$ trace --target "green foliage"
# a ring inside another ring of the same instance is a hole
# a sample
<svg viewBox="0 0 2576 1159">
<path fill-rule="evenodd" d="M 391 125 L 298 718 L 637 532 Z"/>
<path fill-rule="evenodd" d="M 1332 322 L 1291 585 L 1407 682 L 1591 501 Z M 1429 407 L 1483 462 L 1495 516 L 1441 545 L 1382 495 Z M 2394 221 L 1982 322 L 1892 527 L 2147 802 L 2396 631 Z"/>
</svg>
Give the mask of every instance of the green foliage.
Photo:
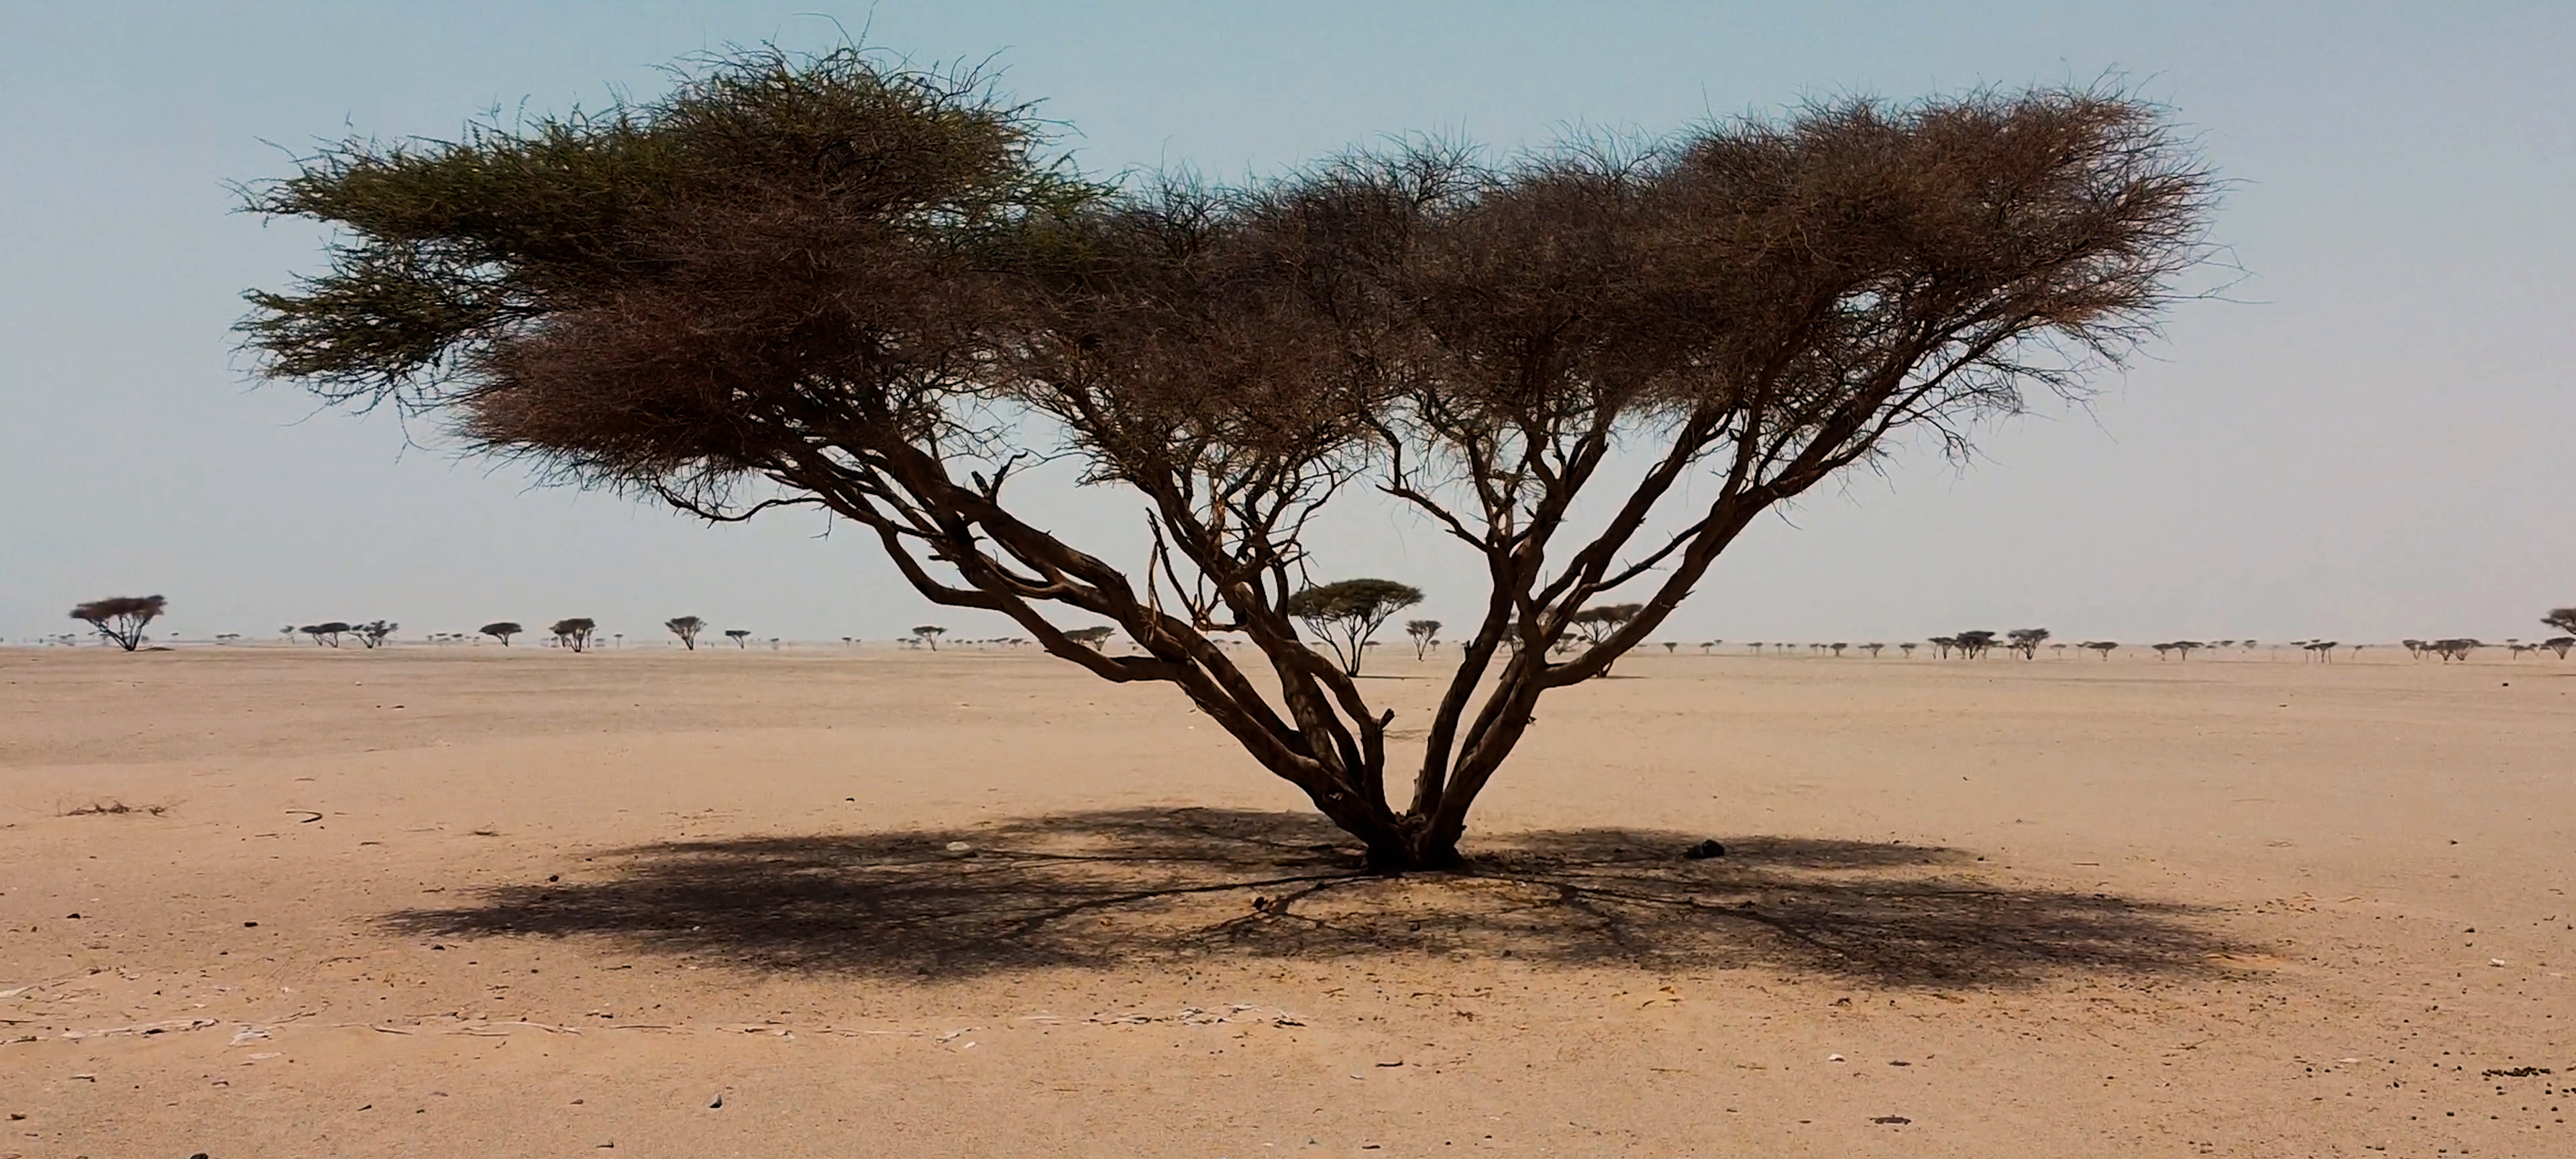
<svg viewBox="0 0 2576 1159">
<path fill-rule="evenodd" d="M 879 274 L 923 261 L 974 264 L 1031 215 L 1061 214 L 1101 194 L 1037 154 L 1047 142 L 1029 107 L 999 100 L 978 77 L 899 68 L 854 48 L 804 58 L 765 48 L 711 59 L 663 98 L 517 122 L 477 121 L 455 141 L 347 139 L 301 160 L 296 175 L 245 189 L 249 212 L 323 222 L 341 230 L 326 271 L 281 292 L 253 291 L 242 331 L 272 377 L 299 379 L 334 401 L 428 411 L 478 398 L 532 325 L 586 311 L 617 309 L 658 285 L 742 274 L 751 262 L 773 278 L 798 259 L 875 262 Z M 691 246 L 716 220 L 735 225 L 765 217 L 775 250 L 710 254 Z M 909 311 L 916 288 L 903 285 L 895 310 Z"/>
</svg>

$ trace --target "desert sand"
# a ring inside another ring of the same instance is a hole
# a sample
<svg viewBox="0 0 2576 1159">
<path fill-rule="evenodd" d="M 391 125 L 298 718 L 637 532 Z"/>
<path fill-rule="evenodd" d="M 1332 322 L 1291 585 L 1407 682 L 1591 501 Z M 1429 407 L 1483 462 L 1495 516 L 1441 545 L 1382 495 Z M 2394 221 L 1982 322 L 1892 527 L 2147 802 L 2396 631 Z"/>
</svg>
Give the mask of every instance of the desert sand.
<svg viewBox="0 0 2576 1159">
<path fill-rule="evenodd" d="M 1530 740 L 1479 806 L 1472 874 L 1366 880 L 1292 790 L 1257 770 L 1168 688 L 1112 686 L 1032 653 L 399 647 L 378 652 L 275 647 L 0 652 L 0 1154 L 429 1155 L 2531 1154 L 2576 1152 L 2576 898 L 2576 660 L 2301 664 L 2295 656 L 1951 661 L 1643 654 L 1544 703 Z M 1374 657 L 1400 733 L 1432 697 L 1428 667 Z M 1726 857 L 1679 856 L 1713 836 Z"/>
</svg>

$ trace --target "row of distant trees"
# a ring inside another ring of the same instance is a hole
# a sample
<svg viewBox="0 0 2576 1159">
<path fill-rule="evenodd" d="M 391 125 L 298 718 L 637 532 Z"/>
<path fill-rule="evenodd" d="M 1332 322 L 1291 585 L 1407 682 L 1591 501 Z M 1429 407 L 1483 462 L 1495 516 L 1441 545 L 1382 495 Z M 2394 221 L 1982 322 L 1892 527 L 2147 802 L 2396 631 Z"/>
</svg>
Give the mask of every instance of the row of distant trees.
<svg viewBox="0 0 2576 1159">
<path fill-rule="evenodd" d="M 1362 578 L 1309 586 L 1295 592 L 1283 606 L 1326 644 L 1346 675 L 1357 676 L 1365 653 L 1390 617 L 1422 600 L 1420 589 L 1392 580 Z M 91 624 L 105 642 L 133 652 L 145 641 L 144 628 L 167 611 L 165 596 L 96 599 L 75 606 L 70 616 Z M 1939 657 L 1981 658 L 1998 648 L 2034 660 L 2042 646 L 2063 650 L 2046 627 L 2005 631 L 1975 630 L 1928 638 Z M 280 629 L 285 636 L 307 635 L 317 646 L 339 648 L 345 636 L 372 650 L 388 643 L 400 625 L 380 619 L 360 623 L 329 621 Z M 1603 641 L 1643 610 L 1639 604 L 1612 604 L 1581 610 L 1572 618 L 1573 634 L 1556 645 L 1557 652 Z M 2461 662 L 2487 644 L 2472 637 L 2406 640 L 2400 642 L 2412 657 Z M 2193 651 L 2258 648 L 2258 639 L 2176 640 L 2147 645 L 2159 656 L 2187 660 Z M 580 653 L 594 644 L 598 625 L 588 617 L 572 617 L 556 621 L 548 629 L 557 645 Z M 2502 644 L 2515 656 L 2547 651 L 2564 660 L 2576 646 L 2576 633 L 2532 642 L 2509 639 Z M 1436 647 L 1441 621 L 1415 618 L 1403 625 L 1419 660 Z M 664 627 L 690 651 L 709 625 L 702 617 L 687 615 L 665 620 Z M 1854 647 L 1876 658 L 1888 644 L 1835 642 L 1806 644 L 1808 650 L 1840 656 Z M 938 624 L 913 627 L 905 642 L 935 651 L 949 630 Z M 1113 628 L 1096 626 L 1065 631 L 1068 640 L 1104 650 Z M 496 621 L 476 630 L 506 646 L 527 630 L 518 622 Z M 2576 632 L 2576 607 L 2550 609 L 2540 622 L 2567 634 Z M 2301 640 L 2287 642 L 2321 661 L 2330 661 L 2339 641 Z M 2096 639 L 2072 645 L 2107 660 L 2121 643 Z M 745 649 L 752 632 L 730 628 L 720 634 Z M 1748 642 L 1751 652 L 1797 647 L 1793 644 Z M 1027 639 L 1014 637 L 975 642 L 1019 646 Z M 1909 658 L 1919 645 L 1905 641 L 1896 645 Z M 1506 644 L 1518 648 L 1518 635 L 1506 626 Z M 1712 639 L 1698 646 L 1707 653 L 1726 642 Z M 1678 642 L 1663 642 L 1667 654 L 1678 650 Z"/>
</svg>

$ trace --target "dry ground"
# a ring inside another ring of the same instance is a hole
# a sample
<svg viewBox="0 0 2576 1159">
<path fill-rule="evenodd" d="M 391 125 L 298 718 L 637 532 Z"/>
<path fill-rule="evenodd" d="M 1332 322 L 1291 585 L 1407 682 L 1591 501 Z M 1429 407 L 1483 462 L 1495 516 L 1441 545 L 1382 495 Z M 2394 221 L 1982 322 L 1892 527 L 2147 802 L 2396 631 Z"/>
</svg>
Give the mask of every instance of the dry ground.
<svg viewBox="0 0 2576 1159">
<path fill-rule="evenodd" d="M 0 654 L 0 1154 L 420 1154 L 2480 1154 L 2576 1152 L 2575 934 L 2576 662 L 1983 661 L 1637 656 L 1613 678 L 1556 695 L 1481 809 L 1469 876 L 1357 879 L 1334 838 L 1166 689 L 1117 688 L 1032 655 L 412 647 L 372 653 L 299 648 Z M 1415 723 L 1433 686 L 1393 658 L 1379 689 Z M 1730 855 L 1687 862 L 1677 852 L 1712 835 Z"/>
</svg>

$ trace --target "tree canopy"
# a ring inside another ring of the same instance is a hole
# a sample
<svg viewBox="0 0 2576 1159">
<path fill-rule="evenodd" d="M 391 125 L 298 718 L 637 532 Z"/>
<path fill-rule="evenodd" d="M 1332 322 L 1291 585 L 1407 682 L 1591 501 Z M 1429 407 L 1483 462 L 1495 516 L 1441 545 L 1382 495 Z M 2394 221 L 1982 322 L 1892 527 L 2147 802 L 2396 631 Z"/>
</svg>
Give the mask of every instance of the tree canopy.
<svg viewBox="0 0 2576 1159">
<path fill-rule="evenodd" d="M 591 113 L 472 125 L 456 142 L 343 141 L 251 194 L 254 211 L 335 225 L 325 270 L 279 291 L 255 291 L 244 333 L 266 372 L 343 403 L 437 416 L 472 449 L 532 460 L 563 480 L 648 494 L 711 519 L 739 519 L 776 504 L 818 505 L 867 529 L 926 599 L 1009 616 L 1049 651 L 1112 681 L 1168 681 L 1390 867 L 1450 864 L 1473 800 L 1528 728 L 1543 692 L 1593 678 L 1657 627 L 1757 515 L 1916 436 L 1962 451 L 1979 419 L 2020 411 L 2032 390 L 2070 394 L 2148 335 L 2203 245 L 2215 184 L 2154 108 L 2111 91 L 2046 89 L 1895 104 L 1853 97 L 1626 147 L 1579 141 L 1494 163 L 1469 149 L 1420 143 L 1358 153 L 1230 189 L 1174 177 L 1109 189 L 1051 156 L 1042 122 L 971 77 L 909 69 L 847 50 L 806 59 L 758 50 L 702 66 L 664 96 Z M 1388 797 L 1387 714 L 1294 629 L 1310 523 L 1327 503 L 1361 491 L 1403 504 L 1475 556 L 1487 587 L 1424 736 L 1408 805 Z M 1031 522 L 1007 485 L 1025 464 L 1068 456 L 1146 508 L 1150 553 L 1122 568 Z M 1554 659 L 1587 608 L 1632 589 L 1636 614 Z M 1067 636 L 1050 611 L 1113 622 L 1139 650 L 1115 656 Z M 1255 679 L 1210 634 L 1241 632 L 1272 679 Z"/>
</svg>

